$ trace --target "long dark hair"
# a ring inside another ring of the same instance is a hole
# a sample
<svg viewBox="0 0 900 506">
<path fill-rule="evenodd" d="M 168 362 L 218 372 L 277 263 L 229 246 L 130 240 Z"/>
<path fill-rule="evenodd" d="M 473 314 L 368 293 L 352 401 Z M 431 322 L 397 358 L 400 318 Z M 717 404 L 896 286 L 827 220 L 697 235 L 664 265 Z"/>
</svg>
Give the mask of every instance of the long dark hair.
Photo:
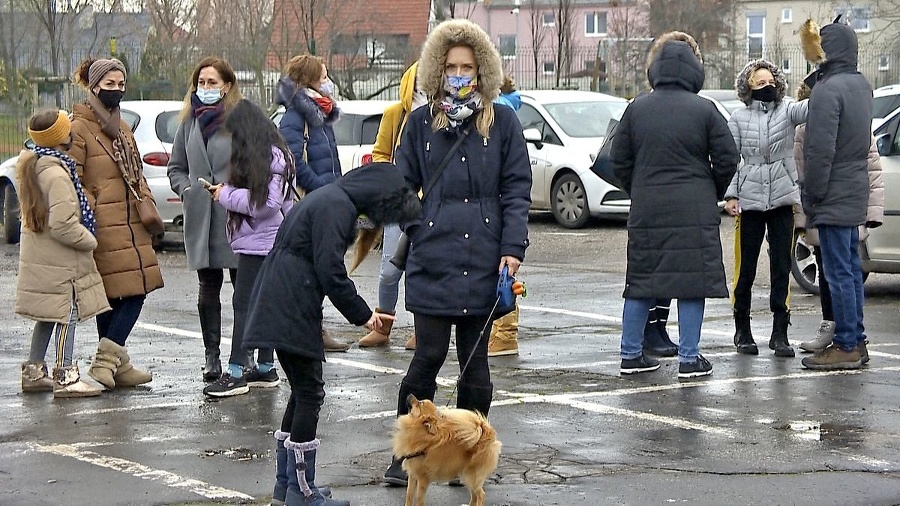
<svg viewBox="0 0 900 506">
<path fill-rule="evenodd" d="M 227 115 L 224 125 L 225 129 L 231 133 L 231 151 L 230 170 L 228 183 L 237 188 L 247 188 L 250 194 L 249 200 L 252 207 L 259 208 L 265 206 L 268 196 L 268 185 L 272 177 L 271 165 L 273 160 L 273 146 L 281 151 L 286 163 L 284 182 L 282 186 L 282 195 L 286 195 L 295 178 L 295 169 L 292 156 L 284 140 L 273 123 L 258 106 L 246 100 L 241 100 Z M 247 216 L 240 213 L 229 213 L 227 226 L 230 234 L 239 229 Z"/>
</svg>

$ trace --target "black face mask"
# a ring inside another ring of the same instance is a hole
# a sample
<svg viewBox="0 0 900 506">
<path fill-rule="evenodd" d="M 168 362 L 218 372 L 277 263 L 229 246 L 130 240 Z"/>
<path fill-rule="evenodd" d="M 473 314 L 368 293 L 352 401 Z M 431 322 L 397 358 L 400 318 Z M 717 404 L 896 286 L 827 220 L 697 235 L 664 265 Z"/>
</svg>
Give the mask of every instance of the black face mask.
<svg viewBox="0 0 900 506">
<path fill-rule="evenodd" d="M 776 99 L 777 95 L 776 89 L 774 85 L 767 85 L 762 88 L 751 91 L 751 95 L 752 99 L 764 102 L 772 102 Z"/>
<path fill-rule="evenodd" d="M 118 107 L 124 95 L 124 91 L 118 90 L 114 90 L 100 89 L 97 94 L 98 97 L 101 102 L 106 108 L 111 110 Z"/>
</svg>

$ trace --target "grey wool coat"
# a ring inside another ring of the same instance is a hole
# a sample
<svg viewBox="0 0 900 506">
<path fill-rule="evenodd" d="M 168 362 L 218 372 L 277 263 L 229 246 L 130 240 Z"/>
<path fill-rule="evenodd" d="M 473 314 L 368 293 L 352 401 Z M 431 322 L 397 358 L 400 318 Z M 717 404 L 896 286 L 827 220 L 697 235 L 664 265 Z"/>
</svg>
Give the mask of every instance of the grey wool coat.
<svg viewBox="0 0 900 506">
<path fill-rule="evenodd" d="M 181 197 L 184 213 L 184 241 L 188 268 L 194 270 L 207 268 L 220 269 L 237 267 L 237 259 L 226 237 L 227 212 L 211 199 L 208 191 L 199 184 L 197 179 L 201 177 L 213 184 L 228 181 L 231 152 L 231 136 L 221 129 L 209 139 L 208 144 L 204 144 L 198 121 L 192 118 L 181 124 L 176 134 L 168 167 L 168 175 L 172 190 Z"/>
</svg>

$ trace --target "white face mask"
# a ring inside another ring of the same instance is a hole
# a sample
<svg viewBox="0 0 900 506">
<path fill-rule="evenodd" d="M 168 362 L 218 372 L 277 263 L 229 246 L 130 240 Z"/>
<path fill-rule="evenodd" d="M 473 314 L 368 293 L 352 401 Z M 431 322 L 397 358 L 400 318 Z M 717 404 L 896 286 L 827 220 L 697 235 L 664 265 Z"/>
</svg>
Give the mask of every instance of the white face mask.
<svg viewBox="0 0 900 506">
<path fill-rule="evenodd" d="M 201 102 L 206 105 L 212 105 L 218 102 L 222 99 L 222 90 L 219 88 L 215 88 L 207 90 L 199 87 L 196 91 L 196 95 Z"/>
</svg>

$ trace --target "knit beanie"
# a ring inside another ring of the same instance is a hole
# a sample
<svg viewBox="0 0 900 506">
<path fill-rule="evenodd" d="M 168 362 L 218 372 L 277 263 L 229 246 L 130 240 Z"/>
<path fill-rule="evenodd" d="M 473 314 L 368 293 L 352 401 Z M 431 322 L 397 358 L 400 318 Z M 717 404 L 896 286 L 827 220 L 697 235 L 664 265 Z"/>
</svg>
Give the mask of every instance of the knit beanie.
<svg viewBox="0 0 900 506">
<path fill-rule="evenodd" d="M 35 131 L 28 128 L 28 133 L 32 140 L 39 146 L 48 148 L 52 148 L 65 143 L 69 141 L 71 125 L 68 115 L 65 111 L 60 110 L 56 121 L 47 129 L 40 131 Z"/>
<path fill-rule="evenodd" d="M 92 63 L 89 69 L 88 76 L 88 89 L 93 90 L 108 72 L 117 70 L 122 72 L 125 77 L 127 78 L 126 70 L 123 63 L 117 59 L 113 58 L 111 59 L 99 59 Z"/>
</svg>

